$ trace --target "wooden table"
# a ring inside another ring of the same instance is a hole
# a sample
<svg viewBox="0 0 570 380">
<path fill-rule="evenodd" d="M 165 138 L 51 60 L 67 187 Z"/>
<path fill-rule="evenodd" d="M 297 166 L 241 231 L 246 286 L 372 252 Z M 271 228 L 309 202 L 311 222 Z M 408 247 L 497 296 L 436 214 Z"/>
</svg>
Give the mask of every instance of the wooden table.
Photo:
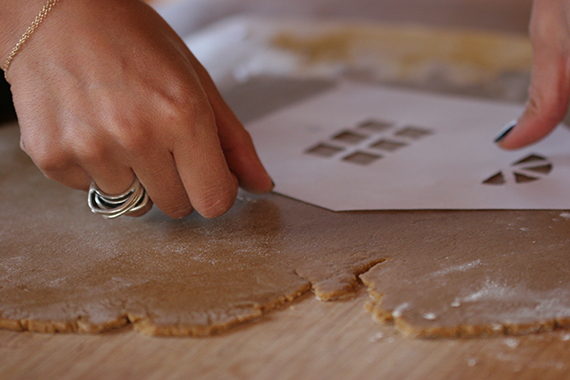
<svg viewBox="0 0 570 380">
<path fill-rule="evenodd" d="M 226 334 L 209 338 L 151 338 L 134 332 L 127 328 L 96 336 L 68 335 L 49 335 L 0 331 L 0 379 L 170 379 L 174 378 L 195 379 L 433 379 L 566 379 L 570 364 L 570 333 L 564 331 L 520 337 L 505 337 L 463 340 L 408 340 L 395 333 L 391 327 L 376 324 L 363 309 L 367 293 L 363 291 L 354 299 L 340 302 L 324 303 L 307 296 L 297 302 L 269 315 L 260 321 L 245 325 Z"/>
<path fill-rule="evenodd" d="M 375 323 L 363 308 L 368 294 L 362 289 L 354 299 L 327 303 L 320 302 L 307 295 L 258 321 L 241 326 L 224 334 L 208 338 L 152 338 L 134 332 L 128 327 L 100 335 L 50 335 L 0 331 L 0 379 L 29 379 L 40 378 L 69 379 L 166 379 L 170 378 L 199 379 L 473 379 L 565 379 L 570 369 L 570 331 L 561 330 L 547 333 L 516 337 L 502 337 L 456 340 L 414 340 L 402 338 L 392 327 Z M 517 8 L 515 20 L 510 20 L 505 24 L 520 25 L 520 17 L 528 15 L 528 2 L 524 3 L 525 10 Z M 427 21 L 445 18 L 446 12 L 441 10 L 426 16 Z M 509 5 L 521 7 L 520 1 L 500 1 L 504 10 Z M 473 0 L 459 3 L 467 10 L 477 6 Z M 384 1 L 392 8 L 397 7 L 394 2 Z M 489 17 L 498 21 L 496 14 Z"/>
</svg>

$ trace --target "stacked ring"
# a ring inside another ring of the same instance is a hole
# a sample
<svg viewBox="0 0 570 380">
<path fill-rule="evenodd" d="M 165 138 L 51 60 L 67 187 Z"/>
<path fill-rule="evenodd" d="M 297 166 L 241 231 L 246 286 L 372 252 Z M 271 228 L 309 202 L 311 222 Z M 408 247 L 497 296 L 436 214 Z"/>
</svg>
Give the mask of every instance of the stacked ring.
<svg viewBox="0 0 570 380">
<path fill-rule="evenodd" d="M 142 209 L 148 204 L 149 200 L 148 194 L 138 179 L 135 180 L 129 189 L 123 193 L 118 195 L 109 195 L 100 190 L 94 182 L 91 183 L 88 195 L 88 205 L 93 213 L 101 215 L 105 218 L 112 219 L 126 214 L 133 213 Z"/>
</svg>

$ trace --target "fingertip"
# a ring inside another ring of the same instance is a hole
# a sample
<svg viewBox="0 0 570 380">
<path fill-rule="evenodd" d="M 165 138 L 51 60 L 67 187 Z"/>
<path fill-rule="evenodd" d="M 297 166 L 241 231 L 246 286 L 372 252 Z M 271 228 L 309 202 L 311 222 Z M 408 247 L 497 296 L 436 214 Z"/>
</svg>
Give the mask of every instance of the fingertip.
<svg viewBox="0 0 570 380">
<path fill-rule="evenodd" d="M 502 130 L 499 134 L 495 139 L 494 142 L 496 143 L 500 143 L 512 130 L 516 125 L 517 124 L 517 120 L 512 120 L 504 126 Z"/>
<path fill-rule="evenodd" d="M 258 156 L 251 140 L 247 139 L 242 140 L 242 143 L 238 143 L 239 139 L 233 141 L 234 145 L 230 148 L 226 148 L 225 155 L 227 164 L 231 172 L 236 176 L 239 181 L 239 186 L 245 190 L 252 193 L 261 194 L 270 192 L 274 187 L 274 183 L 268 173 Z"/>
<path fill-rule="evenodd" d="M 264 167 L 258 159 L 257 161 L 253 161 L 250 167 L 250 171 L 245 173 L 243 171 L 239 174 L 242 174 L 239 182 L 239 186 L 243 189 L 251 193 L 258 194 L 263 194 L 271 192 L 275 186 L 274 182 L 267 172 Z M 251 168 L 251 166 L 256 166 L 255 168 Z"/>
<path fill-rule="evenodd" d="M 162 209 L 160 210 L 168 216 L 174 219 L 181 219 L 186 217 L 190 215 L 194 212 L 194 208 L 189 202 L 182 205 L 182 204 L 176 207 Z"/>
<path fill-rule="evenodd" d="M 537 142 L 546 136 L 556 125 L 554 127 L 540 128 L 534 124 L 520 122 L 512 128 L 502 139 L 497 142 L 497 145 L 501 148 L 507 150 L 513 150 L 525 147 Z"/>
<path fill-rule="evenodd" d="M 252 193 L 257 194 L 265 194 L 270 192 L 274 189 L 275 185 L 272 179 L 268 176 L 262 180 L 255 181 L 257 183 L 246 184 L 242 184 L 241 187 L 245 190 Z"/>
<path fill-rule="evenodd" d="M 518 122 L 517 120 L 512 120 L 504 126 L 501 130 L 501 131 L 494 140 L 494 143 L 498 145 L 500 147 L 504 149 L 513 149 L 509 146 L 508 142 L 511 140 L 508 137 L 515 128 L 517 126 Z M 507 142 L 507 144 L 504 143 Z"/>
<path fill-rule="evenodd" d="M 512 150 L 521 148 L 537 142 L 545 137 L 554 129 L 559 125 L 563 115 L 558 109 L 554 110 L 546 110 L 543 106 L 540 110 L 530 102 L 522 116 L 517 120 L 507 123 L 495 140 L 495 143 L 501 148 L 507 150 Z"/>
<path fill-rule="evenodd" d="M 220 176 L 216 182 L 207 183 L 203 183 L 198 192 L 194 192 L 189 196 L 192 200 L 192 204 L 196 212 L 206 219 L 212 219 L 223 215 L 231 209 L 237 199 L 239 186 L 238 181 L 234 174 L 228 171 L 228 176 L 223 180 Z"/>
<path fill-rule="evenodd" d="M 223 215 L 231 209 L 235 202 L 237 198 L 237 191 L 234 193 L 229 195 L 225 194 L 219 194 L 218 196 L 208 199 L 200 205 L 196 207 L 196 211 L 206 219 L 211 219 L 216 218 Z"/>
</svg>

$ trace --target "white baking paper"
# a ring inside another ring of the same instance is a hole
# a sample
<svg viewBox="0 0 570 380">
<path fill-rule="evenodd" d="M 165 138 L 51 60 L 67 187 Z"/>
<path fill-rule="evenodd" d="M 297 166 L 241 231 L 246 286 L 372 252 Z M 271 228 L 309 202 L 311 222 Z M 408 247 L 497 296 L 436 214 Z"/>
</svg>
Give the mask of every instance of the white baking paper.
<svg viewBox="0 0 570 380">
<path fill-rule="evenodd" d="M 262 160 L 276 184 L 275 192 L 335 211 L 350 210 L 467 209 L 570 209 L 570 130 L 561 126 L 544 140 L 530 147 L 515 151 L 502 151 L 493 142 L 501 128 L 523 111 L 523 106 L 458 97 L 448 97 L 408 90 L 344 83 L 333 90 L 265 117 L 248 126 Z"/>
</svg>

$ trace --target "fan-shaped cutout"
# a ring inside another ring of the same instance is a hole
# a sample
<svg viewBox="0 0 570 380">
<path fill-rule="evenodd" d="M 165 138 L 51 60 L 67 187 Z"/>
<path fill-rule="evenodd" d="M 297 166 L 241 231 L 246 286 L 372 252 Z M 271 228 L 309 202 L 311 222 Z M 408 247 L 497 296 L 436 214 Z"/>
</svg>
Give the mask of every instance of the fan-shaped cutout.
<svg viewBox="0 0 570 380">
<path fill-rule="evenodd" d="M 547 165 L 535 166 L 531 167 L 527 167 L 521 168 L 527 171 L 530 171 L 538 173 L 549 174 L 552 170 L 553 167 L 552 164 L 545 164 Z"/>
<path fill-rule="evenodd" d="M 498 185 L 503 185 L 507 184 L 507 180 L 514 178 L 514 182 L 518 184 L 522 184 L 536 181 L 541 179 L 552 172 L 554 165 L 549 160 L 549 159 L 538 154 L 533 153 L 526 156 L 511 164 L 510 168 L 496 173 L 482 182 L 483 184 Z"/>
<path fill-rule="evenodd" d="M 514 173 L 516 183 L 523 183 L 532 182 L 538 180 L 539 178 L 528 176 L 520 173 L 514 172 L 513 175 Z"/>
<path fill-rule="evenodd" d="M 505 179 L 503 174 L 502 172 L 498 172 L 484 181 L 483 182 L 484 184 L 497 185 L 501 185 L 505 183 Z"/>
<path fill-rule="evenodd" d="M 534 162 L 543 161 L 547 161 L 547 159 L 539 155 L 535 154 L 532 154 L 512 164 L 512 166 L 520 165 L 521 164 Z"/>
</svg>

